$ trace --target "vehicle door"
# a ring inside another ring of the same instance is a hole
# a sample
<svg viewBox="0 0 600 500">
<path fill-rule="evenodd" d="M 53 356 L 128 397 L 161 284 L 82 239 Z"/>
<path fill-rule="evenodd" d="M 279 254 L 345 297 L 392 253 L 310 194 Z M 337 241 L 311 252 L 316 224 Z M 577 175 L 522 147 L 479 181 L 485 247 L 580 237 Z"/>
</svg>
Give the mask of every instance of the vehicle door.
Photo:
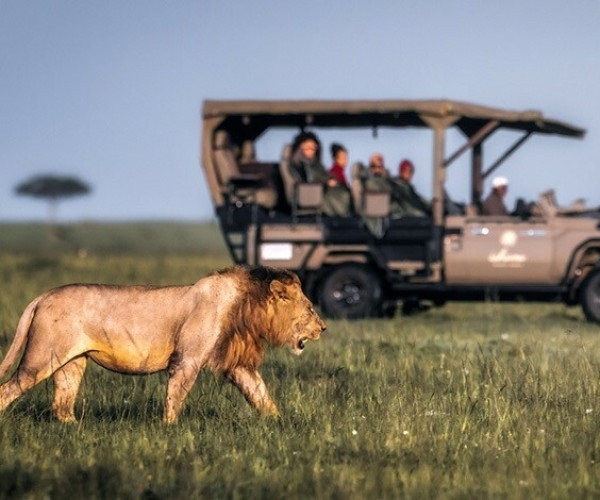
<svg viewBox="0 0 600 500">
<path fill-rule="evenodd" d="M 552 231 L 547 219 L 543 217 L 530 218 L 487 216 L 474 216 L 470 217 L 448 217 L 444 242 L 444 262 L 446 282 L 458 284 L 545 284 L 553 282 L 551 271 L 553 248 Z"/>
</svg>

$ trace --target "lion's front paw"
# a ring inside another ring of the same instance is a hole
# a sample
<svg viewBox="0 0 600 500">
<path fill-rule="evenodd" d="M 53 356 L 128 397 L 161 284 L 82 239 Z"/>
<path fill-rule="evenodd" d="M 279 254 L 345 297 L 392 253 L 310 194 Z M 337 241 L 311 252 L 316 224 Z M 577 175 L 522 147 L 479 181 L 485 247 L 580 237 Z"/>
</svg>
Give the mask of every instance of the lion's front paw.
<svg viewBox="0 0 600 500">
<path fill-rule="evenodd" d="M 280 418 L 282 416 L 281 415 L 277 407 L 274 403 L 270 402 L 262 408 L 261 409 L 261 414 L 266 417 Z"/>
</svg>

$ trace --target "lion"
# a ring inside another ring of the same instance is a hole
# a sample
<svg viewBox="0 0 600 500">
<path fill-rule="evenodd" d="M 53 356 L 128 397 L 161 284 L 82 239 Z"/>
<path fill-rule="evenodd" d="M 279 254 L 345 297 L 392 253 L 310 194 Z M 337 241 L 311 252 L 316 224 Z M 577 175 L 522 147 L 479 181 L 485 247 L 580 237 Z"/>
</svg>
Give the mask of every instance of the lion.
<svg viewBox="0 0 600 500">
<path fill-rule="evenodd" d="M 250 404 L 263 414 L 278 416 L 278 412 L 258 371 L 267 344 L 275 346 L 288 345 L 295 354 L 302 353 L 306 341 L 319 339 L 326 326 L 302 291 L 298 277 L 290 271 L 267 267 L 236 266 L 212 274 L 189 286 L 128 286 L 89 284 L 72 284 L 53 289 L 35 298 L 26 308 L 19 321 L 13 342 L 0 366 L 1 381 L 24 352 L 12 377 L 0 387 L 0 411 L 38 383 L 52 375 L 54 384 L 52 415 L 62 422 L 76 422 L 74 410 L 75 401 L 88 358 L 107 369 L 118 373 L 140 375 L 166 370 L 168 377 L 163 419 L 167 423 L 175 422 L 200 370 L 206 368 L 225 377 L 240 390 Z"/>
</svg>

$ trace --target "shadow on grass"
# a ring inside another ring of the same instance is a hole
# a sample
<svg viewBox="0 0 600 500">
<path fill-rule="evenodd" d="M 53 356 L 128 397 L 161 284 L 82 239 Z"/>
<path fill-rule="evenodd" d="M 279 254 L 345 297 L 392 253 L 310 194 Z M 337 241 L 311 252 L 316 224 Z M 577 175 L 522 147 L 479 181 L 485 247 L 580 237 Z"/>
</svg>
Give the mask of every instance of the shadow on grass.
<svg viewBox="0 0 600 500">
<path fill-rule="evenodd" d="M 126 484 L 123 478 L 120 463 L 106 463 L 84 466 L 71 464 L 67 466 L 49 470 L 43 470 L 32 464 L 26 464 L 18 460 L 14 463 L 0 465 L 0 498 L 122 498 L 124 493 L 131 489 L 132 485 Z M 148 499 L 160 498 L 151 490 L 147 489 L 142 492 L 139 498 Z M 131 496 L 136 492 L 128 491 Z"/>
<path fill-rule="evenodd" d="M 137 401 L 133 404 L 126 401 L 119 404 L 101 404 L 97 402 L 90 404 L 79 402 L 74 409 L 77 420 L 92 420 L 98 422 L 107 422 L 112 423 L 124 421 L 135 422 L 146 422 L 150 420 L 162 419 L 164 401 L 160 399 L 150 398 L 151 399 Z M 12 417 L 18 419 L 26 418 L 37 423 L 47 423 L 56 421 L 51 412 L 51 402 L 42 400 L 34 395 L 30 396 L 26 394 L 7 411 L 11 413 Z"/>
<path fill-rule="evenodd" d="M 110 424 L 115 424 L 123 422 L 144 425 L 150 422 L 162 422 L 164 407 L 164 396 L 153 396 L 147 397 L 142 393 L 129 399 L 117 401 L 78 399 L 75 408 L 76 421 L 91 424 L 103 423 Z M 235 388 L 229 387 L 225 390 L 228 384 L 215 382 L 213 387 L 206 392 L 200 392 L 196 387 L 186 401 L 179 417 L 180 422 L 190 421 L 201 422 L 220 420 L 229 421 L 233 415 L 240 413 L 240 408 L 254 413 Z M 51 393 L 43 394 L 39 389 L 31 393 L 27 393 L 7 409 L 6 413 L 0 417 L 20 420 L 25 419 L 35 423 L 46 424 L 58 421 L 52 416 L 51 407 Z"/>
</svg>

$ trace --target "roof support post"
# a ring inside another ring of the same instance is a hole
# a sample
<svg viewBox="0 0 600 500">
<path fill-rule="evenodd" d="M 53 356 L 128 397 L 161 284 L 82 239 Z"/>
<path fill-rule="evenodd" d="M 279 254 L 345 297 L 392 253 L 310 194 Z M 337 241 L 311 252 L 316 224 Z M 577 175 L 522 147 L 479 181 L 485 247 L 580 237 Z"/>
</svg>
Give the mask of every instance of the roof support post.
<svg viewBox="0 0 600 500">
<path fill-rule="evenodd" d="M 433 178 L 432 201 L 432 216 L 434 225 L 439 226 L 443 225 L 444 212 L 443 208 L 444 204 L 444 187 L 446 176 L 446 172 L 444 159 L 445 149 L 445 135 L 446 129 L 450 127 L 460 118 L 454 115 L 434 116 L 423 114 L 419 117 L 434 131 L 433 158 L 433 165 L 434 173 Z"/>
<path fill-rule="evenodd" d="M 433 157 L 434 169 L 433 184 L 432 213 L 434 225 L 439 226 L 443 224 L 444 187 L 446 174 L 444 163 L 445 135 L 446 127 L 440 126 L 433 127 L 434 135 L 434 146 Z"/>
<path fill-rule="evenodd" d="M 481 202 L 481 197 L 483 194 L 483 178 L 482 174 L 483 158 L 483 152 L 482 143 L 478 143 L 473 148 L 471 162 L 472 177 L 471 196 L 471 205 L 479 206 Z"/>
</svg>

